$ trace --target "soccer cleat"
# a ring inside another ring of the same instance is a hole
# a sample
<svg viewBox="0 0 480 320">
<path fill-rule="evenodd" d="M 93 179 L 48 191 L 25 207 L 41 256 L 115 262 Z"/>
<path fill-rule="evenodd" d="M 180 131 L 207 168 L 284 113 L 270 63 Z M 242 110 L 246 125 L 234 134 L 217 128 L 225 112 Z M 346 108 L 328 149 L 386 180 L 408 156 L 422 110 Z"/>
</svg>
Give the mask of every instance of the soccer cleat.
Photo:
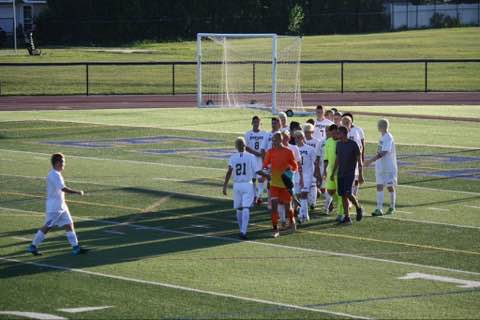
<svg viewBox="0 0 480 320">
<path fill-rule="evenodd" d="M 40 253 L 35 245 L 31 244 L 27 249 L 27 252 L 32 253 L 32 255 L 37 256 L 41 256 L 42 254 Z"/>
<path fill-rule="evenodd" d="M 281 234 L 277 231 L 279 230 L 274 230 L 272 233 L 273 238 L 278 238 L 280 235 Z"/>
<path fill-rule="evenodd" d="M 311 211 L 315 210 L 315 205 L 313 204 L 311 204 L 310 207 L 309 207 Z"/>
<path fill-rule="evenodd" d="M 247 235 L 243 233 L 240 233 L 240 239 L 243 240 L 248 240 Z"/>
<path fill-rule="evenodd" d="M 395 213 L 395 209 L 390 207 L 385 214 L 387 215 L 391 215 Z"/>
<path fill-rule="evenodd" d="M 352 221 L 350 217 L 351 216 L 345 216 L 341 222 L 342 225 L 352 225 Z"/>
<path fill-rule="evenodd" d="M 74 256 L 87 253 L 89 250 L 90 249 L 83 248 L 78 245 L 72 248 L 72 255 L 74 255 Z"/>
<path fill-rule="evenodd" d="M 261 206 L 263 204 L 263 200 L 260 198 L 259 197 L 256 201 L 256 205 L 259 206 Z"/>
<path fill-rule="evenodd" d="M 372 216 L 376 217 L 379 216 L 383 216 L 383 214 L 382 210 L 376 209 L 375 210 L 372 214 Z"/>
<path fill-rule="evenodd" d="M 360 207 L 356 209 L 356 221 L 361 221 L 363 217 L 364 209 L 361 207 Z"/>
<path fill-rule="evenodd" d="M 336 220 L 336 221 L 340 223 L 342 220 L 343 222 L 344 216 L 345 215 L 337 215 Z"/>
</svg>

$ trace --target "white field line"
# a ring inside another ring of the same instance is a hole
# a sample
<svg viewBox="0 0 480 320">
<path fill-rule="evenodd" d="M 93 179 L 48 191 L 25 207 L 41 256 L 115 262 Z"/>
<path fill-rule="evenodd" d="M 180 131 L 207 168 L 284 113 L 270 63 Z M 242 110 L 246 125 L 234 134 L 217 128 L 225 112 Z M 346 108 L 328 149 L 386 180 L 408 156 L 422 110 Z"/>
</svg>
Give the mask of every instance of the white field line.
<svg viewBox="0 0 480 320">
<path fill-rule="evenodd" d="M 434 270 L 467 274 L 480 276 L 480 272 L 476 272 L 450 268 L 428 265 L 395 260 L 385 259 L 359 255 L 345 253 L 341 253 L 333 251 L 305 248 L 273 243 L 256 241 L 251 240 L 245 241 L 238 239 L 208 234 L 200 234 L 184 231 L 155 227 L 145 226 L 137 224 L 128 224 L 111 220 L 101 220 L 92 218 L 78 217 L 74 217 L 75 219 L 94 222 L 101 224 L 114 225 L 127 225 L 134 228 L 141 228 L 145 230 L 150 230 L 203 238 L 226 241 L 227 242 L 240 242 L 266 246 L 270 247 L 301 251 L 305 252 L 323 254 L 329 256 L 333 256 L 356 259 L 407 266 L 431 269 Z M 43 213 L 31 211 L 25 211 L 31 213 L 43 214 Z M 8 208 L 0 207 L 0 209 L 7 210 L 11 210 Z M 24 211 L 20 210 L 16 209 L 16 211 Z"/>
<path fill-rule="evenodd" d="M 454 227 L 479 229 L 480 227 L 464 225 L 454 224 L 443 223 L 432 221 L 420 220 L 408 219 L 394 218 L 390 218 L 393 220 L 416 222 L 426 224 L 442 225 Z M 95 185 L 106 186 L 129 187 L 127 186 L 115 185 L 103 184 L 95 182 L 82 181 L 70 180 L 70 179 L 66 182 L 79 183 L 91 184 Z M 225 200 L 225 198 L 212 196 L 205 196 L 201 195 L 193 194 L 182 193 L 182 195 L 188 195 L 200 197 L 205 198 Z M 26 178 L 37 179 L 45 179 L 45 177 L 30 176 L 16 175 L 10 175 L 0 174 L 0 176 L 9 176 Z M 413 212 L 397 210 L 398 213 L 414 214 Z M 443 189 L 439 191 L 444 191 Z M 4 209 L 9 209 L 8 207 Z M 15 210 L 14 208 L 10 210 Z"/>
<path fill-rule="evenodd" d="M 423 220 L 409 219 L 400 218 L 389 216 L 382 216 L 381 218 L 389 219 L 394 220 L 411 222 L 427 224 L 439 225 L 453 227 L 465 228 L 472 229 L 476 229 L 480 230 L 480 227 L 478 226 L 461 225 L 457 224 L 452 224 L 439 222 L 435 222 Z"/>
<path fill-rule="evenodd" d="M 182 165 L 164 164 L 155 162 L 139 161 L 131 160 L 111 159 L 107 158 L 87 157 L 71 155 L 67 157 L 91 160 L 120 162 L 122 162 L 137 164 L 150 164 L 154 165 L 171 167 L 184 168 L 192 168 L 197 169 L 212 170 L 217 171 L 226 172 L 226 169 L 206 167 L 199 167 Z M 428 190 L 438 192 L 443 192 L 463 194 L 472 195 L 480 195 L 480 192 L 472 192 L 456 190 L 448 190 L 416 186 L 401 184 L 399 184 L 398 187 L 412 188 L 413 189 Z M 0 149 L 2 151 L 16 153 L 37 154 L 46 155 L 50 156 L 50 154 L 34 152 L 13 150 L 7 149 Z M 4 176 L 14 176 L 23 177 L 20 175 L 16 175 L 0 174 Z M 366 182 L 367 185 L 375 185 L 375 183 L 371 182 Z M 83 183 L 88 183 L 87 181 Z"/>
<path fill-rule="evenodd" d="M 59 311 L 67 313 L 80 313 L 94 311 L 101 310 L 109 308 L 111 308 L 114 306 L 99 306 L 97 307 L 87 307 L 69 308 L 57 309 L 57 311 Z"/>
<path fill-rule="evenodd" d="M 11 311 L 0 311 L 0 315 L 15 316 L 22 318 L 36 319 L 41 320 L 67 320 L 66 318 L 59 316 L 51 314 L 41 313 L 35 312 L 31 312 Z"/>
<path fill-rule="evenodd" d="M 12 236 L 11 238 L 18 240 L 25 241 L 32 241 L 32 238 L 23 237 L 17 236 Z"/>
<path fill-rule="evenodd" d="M 443 208 L 431 207 L 427 207 L 427 210 L 436 211 L 448 212 L 451 210 L 449 209 Z"/>
<path fill-rule="evenodd" d="M 480 209 L 480 206 L 466 205 L 464 205 L 465 207 L 470 208 L 476 209 Z"/>
<path fill-rule="evenodd" d="M 117 235 L 125 235 L 125 233 L 120 231 L 112 230 L 104 230 L 103 232 L 105 233 Z"/>
<path fill-rule="evenodd" d="M 342 317 L 356 319 L 371 319 L 369 318 L 345 313 L 335 312 L 324 309 L 311 308 L 297 305 L 278 302 L 241 296 L 237 295 L 206 290 L 160 282 L 144 280 L 116 275 L 96 272 L 75 268 L 70 268 L 56 265 L 41 263 L 23 261 L 16 259 L 0 257 L 1 260 L 40 267 L 72 272 L 107 278 L 143 284 L 156 286 L 191 292 L 232 299 L 258 303 L 305 311 L 309 311 L 339 316 Z"/>
<path fill-rule="evenodd" d="M 145 164 L 161 166 L 168 167 L 180 168 L 199 169 L 205 170 L 220 171 L 225 172 L 226 169 L 207 167 L 201 166 L 193 166 L 183 165 L 167 164 L 158 162 L 144 161 L 128 160 L 95 157 L 78 156 L 74 155 L 68 155 L 68 158 L 74 158 L 90 160 L 99 161 L 105 161 L 120 162 L 136 164 Z M 16 153 L 36 154 L 39 155 L 51 156 L 50 154 L 44 153 L 25 151 L 14 150 L 6 149 L 0 149 L 0 151 Z"/>
</svg>

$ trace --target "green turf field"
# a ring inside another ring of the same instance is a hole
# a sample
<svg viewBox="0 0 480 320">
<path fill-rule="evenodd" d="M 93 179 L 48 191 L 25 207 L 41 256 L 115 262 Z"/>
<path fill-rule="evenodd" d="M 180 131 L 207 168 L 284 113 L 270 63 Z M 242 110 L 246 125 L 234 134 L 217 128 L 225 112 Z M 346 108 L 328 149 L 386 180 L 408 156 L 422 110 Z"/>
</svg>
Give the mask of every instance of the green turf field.
<svg viewBox="0 0 480 320">
<path fill-rule="evenodd" d="M 391 118 L 392 131 L 396 139 L 400 165 L 397 215 L 366 219 L 349 227 L 337 227 L 332 216 L 324 215 L 321 199 L 309 222 L 295 234 L 283 234 L 277 239 L 271 239 L 268 213 L 265 207 L 255 208 L 251 218 L 249 241 L 240 242 L 230 198 L 220 195 L 226 163 L 224 157 L 232 151 L 234 137 L 248 129 L 253 110 L 140 109 L 121 110 L 1 112 L 0 130 L 0 318 L 12 318 L 5 311 L 46 313 L 67 318 L 166 318 L 170 319 L 239 318 L 276 318 L 280 319 L 353 317 L 378 318 L 478 318 L 480 291 L 480 149 L 478 125 L 466 122 Z M 85 197 L 67 196 L 81 243 L 94 250 L 87 255 L 72 257 L 63 232 L 58 230 L 50 234 L 41 247 L 44 256 L 34 258 L 24 252 L 31 238 L 43 221 L 45 177 L 49 169 L 49 155 L 60 150 L 67 156 L 65 179 L 71 187 L 87 191 Z M 374 171 L 369 167 L 366 174 L 367 182 L 361 189 L 361 202 L 370 213 L 375 205 Z M 375 117 L 357 116 L 358 125 L 364 127 L 367 135 L 367 155 L 373 155 L 376 149 Z M 71 314 L 62 309 L 81 307 L 110 307 L 105 309 Z M 463 108 L 462 115 L 476 117 L 476 111 Z M 418 279 L 398 279 L 409 275 Z"/>
<path fill-rule="evenodd" d="M 438 29 L 359 35 L 305 36 L 302 48 L 302 60 L 377 59 L 405 59 L 446 58 L 463 59 L 480 57 L 480 28 L 466 28 Z M 195 61 L 195 42 L 178 42 L 135 44 L 121 48 L 94 48 L 90 47 L 44 48 L 42 57 L 30 57 L 25 50 L 20 50 L 18 55 L 13 55 L 12 50 L 0 50 L 0 62 L 78 62 L 101 61 Z M 0 67 L 0 83 L 3 95 L 28 94 L 83 94 L 85 90 L 85 66 L 60 66 L 47 68 L 31 67 Z M 153 94 L 170 94 L 172 85 L 171 78 L 171 66 L 91 66 L 89 70 L 90 94 L 125 94 L 132 93 Z M 424 87 L 424 64 L 391 64 L 387 65 L 369 64 L 344 65 L 345 91 L 422 91 Z M 451 63 L 448 64 L 430 64 L 429 69 L 429 89 L 436 91 L 480 90 L 480 63 L 459 64 Z M 302 90 L 306 92 L 311 91 L 340 91 L 340 65 L 303 65 L 301 72 Z M 176 68 L 176 93 L 195 93 L 195 66 L 178 66 Z M 251 90 L 251 79 L 249 75 L 244 86 L 245 90 Z M 258 90 L 267 85 L 258 78 L 257 82 Z M 261 74 L 261 67 L 258 66 L 257 74 Z"/>
</svg>

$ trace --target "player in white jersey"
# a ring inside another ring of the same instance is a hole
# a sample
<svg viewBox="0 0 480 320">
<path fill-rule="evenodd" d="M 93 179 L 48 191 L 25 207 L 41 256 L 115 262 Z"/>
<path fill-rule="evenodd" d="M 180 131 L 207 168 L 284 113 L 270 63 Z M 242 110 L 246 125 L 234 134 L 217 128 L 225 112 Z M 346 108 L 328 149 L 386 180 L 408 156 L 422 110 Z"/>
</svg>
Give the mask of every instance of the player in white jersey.
<svg viewBox="0 0 480 320">
<path fill-rule="evenodd" d="M 239 226 L 241 239 L 246 240 L 247 238 L 247 232 L 250 213 L 250 209 L 254 202 L 255 193 L 253 181 L 256 177 L 257 173 L 261 175 L 261 170 L 257 170 L 257 165 L 255 156 L 245 150 L 246 146 L 245 141 L 243 137 L 238 137 L 235 142 L 235 145 L 238 152 L 234 154 L 230 157 L 228 167 L 223 186 L 223 194 L 227 196 L 227 188 L 229 180 L 233 175 L 233 206 L 236 210 L 237 220 Z"/>
<path fill-rule="evenodd" d="M 35 255 L 42 255 L 38 250 L 38 247 L 45 238 L 46 234 L 55 226 L 64 227 L 66 231 L 66 236 L 72 247 L 72 254 L 75 255 L 86 253 L 88 250 L 84 248 L 80 247 L 77 236 L 74 229 L 74 224 L 67 205 L 65 201 L 65 193 L 72 194 L 77 194 L 83 196 L 84 192 L 75 190 L 67 187 L 62 176 L 62 172 L 65 167 L 65 157 L 60 152 L 52 155 L 51 160 L 52 168 L 47 177 L 47 191 L 45 225 L 38 230 L 32 242 L 27 251 Z"/>
<path fill-rule="evenodd" d="M 262 147 L 266 138 L 267 133 L 261 129 L 261 119 L 257 116 L 252 117 L 252 130 L 248 131 L 245 135 L 246 151 L 252 154 L 256 157 L 257 170 L 262 170 L 263 166 Z M 258 183 L 256 186 L 256 195 L 257 203 L 259 206 L 262 202 L 262 196 L 265 182 L 262 176 L 258 176 Z M 253 183 L 256 184 L 256 178 Z"/>
<path fill-rule="evenodd" d="M 296 193 L 300 194 L 300 218 L 301 224 L 309 220 L 308 203 L 308 196 L 311 191 L 312 181 L 314 178 L 315 164 L 317 160 L 317 154 L 315 149 L 305 143 L 305 136 L 304 132 L 300 131 L 296 131 L 295 134 L 296 143 L 299 151 L 301 159 L 299 168 L 301 168 L 300 177 L 299 181 L 296 181 L 295 187 L 296 189 Z"/>
<path fill-rule="evenodd" d="M 272 138 L 274 133 L 280 131 L 280 122 L 278 118 L 276 117 L 272 117 L 271 120 L 271 132 L 267 132 L 265 135 L 264 142 L 263 140 L 263 145 L 261 148 L 262 156 L 264 157 L 266 152 L 272 148 Z"/>
<path fill-rule="evenodd" d="M 314 177 L 312 179 L 312 183 L 310 192 L 308 194 L 308 202 L 311 210 L 313 210 L 316 204 L 318 195 L 318 191 L 317 186 L 321 187 L 323 182 L 322 177 L 323 170 L 320 161 L 322 154 L 322 142 L 313 136 L 314 132 L 314 126 L 309 123 L 304 125 L 305 143 L 313 148 L 316 152 L 317 157 L 316 158 L 314 173 Z"/>
<path fill-rule="evenodd" d="M 396 150 L 394 139 L 392 135 L 389 131 L 389 121 L 386 119 L 382 119 L 378 121 L 378 129 L 381 135 L 376 156 L 371 159 L 366 161 L 366 166 L 374 162 L 375 162 L 375 168 L 377 191 L 377 205 L 376 210 L 371 214 L 374 216 L 379 216 L 383 215 L 384 187 L 386 185 L 390 195 L 390 206 L 386 213 L 387 214 L 391 214 L 395 213 L 396 201 L 396 192 L 395 187 L 397 184 L 397 176 L 398 172 Z"/>
<path fill-rule="evenodd" d="M 288 123 L 288 117 L 286 113 L 284 112 L 280 112 L 278 115 L 278 117 L 280 121 L 280 131 L 282 132 L 286 131 L 290 131 L 290 127 Z"/>
<path fill-rule="evenodd" d="M 326 139 L 326 128 L 330 126 L 333 122 L 326 118 L 325 117 L 325 113 L 324 109 L 322 105 L 318 105 L 316 108 L 316 114 L 317 118 L 314 125 L 315 129 L 314 133 L 314 137 L 320 141 L 322 141 Z"/>
<path fill-rule="evenodd" d="M 361 155 L 362 161 L 364 161 L 365 143 L 363 130 L 353 126 L 353 116 L 349 113 L 344 113 L 342 117 L 342 125 L 347 128 L 348 131 L 347 138 L 356 142 L 359 148 Z M 352 193 L 354 196 L 358 196 L 359 184 L 359 171 L 357 165 L 355 172 L 355 176 L 354 183 L 352 187 Z"/>
</svg>

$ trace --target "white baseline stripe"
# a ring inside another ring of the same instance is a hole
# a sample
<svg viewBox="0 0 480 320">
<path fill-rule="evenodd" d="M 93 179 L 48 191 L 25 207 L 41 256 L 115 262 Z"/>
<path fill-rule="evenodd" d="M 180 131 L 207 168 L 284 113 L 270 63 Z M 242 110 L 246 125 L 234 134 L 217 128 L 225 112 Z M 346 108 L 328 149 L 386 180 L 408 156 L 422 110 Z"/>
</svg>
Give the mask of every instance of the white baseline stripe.
<svg viewBox="0 0 480 320">
<path fill-rule="evenodd" d="M 33 312 L 29 312 L 11 311 L 0 311 L 0 315 L 4 315 L 21 317 L 25 318 L 43 320 L 67 320 L 66 318 L 59 316 L 50 314 Z"/>
<path fill-rule="evenodd" d="M 94 311 L 101 310 L 109 308 L 111 308 L 114 306 L 99 306 L 97 307 L 84 307 L 74 308 L 70 308 L 56 309 L 59 311 L 67 313 L 80 313 Z"/>
<path fill-rule="evenodd" d="M 290 304 L 283 303 L 260 299 L 246 297 L 212 291 L 193 288 L 177 285 L 153 281 L 150 281 L 121 276 L 102 273 L 85 270 L 84 269 L 70 268 L 56 265 L 32 262 L 28 262 L 10 258 L 4 258 L 0 257 L 1 260 L 40 267 L 73 272 L 119 280 L 157 286 L 174 289 L 216 296 L 221 297 L 258 303 L 278 306 L 287 308 L 328 314 L 355 319 L 369 319 L 371 318 L 343 313 L 335 312 L 323 309 L 319 309 Z"/>
<path fill-rule="evenodd" d="M 439 225 L 455 227 L 464 228 L 475 229 L 479 229 L 480 231 L 480 227 L 476 226 L 462 225 L 457 224 L 453 224 L 438 222 L 427 221 L 423 220 L 409 219 L 400 218 L 389 216 L 381 216 L 381 218 L 389 219 L 393 220 L 404 221 L 420 223 L 429 224 Z"/>
<path fill-rule="evenodd" d="M 394 264 L 424 268 L 435 270 L 467 274 L 480 276 L 480 272 L 476 272 L 450 268 L 428 265 L 414 263 L 402 261 L 377 258 L 352 254 L 323 250 L 298 247 L 258 241 L 243 241 L 238 239 L 226 237 L 210 235 L 208 234 L 198 234 L 185 231 L 175 230 L 158 227 L 143 226 L 138 224 L 124 223 L 111 220 L 100 220 L 92 218 L 80 217 L 74 217 L 75 219 L 94 222 L 101 224 L 114 225 L 127 225 L 134 228 L 140 228 L 146 230 L 151 230 L 196 237 L 212 239 L 233 242 L 241 242 L 279 248 L 296 250 L 306 252 L 320 253 L 326 255 L 350 258 L 371 261 Z M 25 211 L 31 213 L 43 214 L 43 213 L 31 211 Z M 0 207 L 0 209 L 9 210 L 9 208 Z M 17 210 L 18 211 L 24 211 L 22 210 Z"/>
</svg>

